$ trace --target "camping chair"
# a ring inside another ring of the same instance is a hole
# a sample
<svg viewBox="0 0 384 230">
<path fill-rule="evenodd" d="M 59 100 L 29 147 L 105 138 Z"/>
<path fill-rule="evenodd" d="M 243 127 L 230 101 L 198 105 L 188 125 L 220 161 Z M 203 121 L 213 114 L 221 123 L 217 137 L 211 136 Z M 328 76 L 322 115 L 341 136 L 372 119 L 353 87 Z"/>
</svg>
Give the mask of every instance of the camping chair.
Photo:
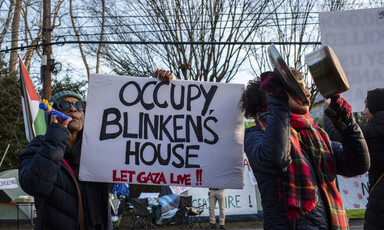
<svg viewBox="0 0 384 230">
<path fill-rule="evenodd" d="M 135 227 L 143 226 L 145 229 L 152 229 L 153 226 L 152 221 L 152 214 L 148 209 L 148 198 L 142 199 L 132 198 L 131 202 L 132 208 L 132 229 L 135 229 Z"/>
<path fill-rule="evenodd" d="M 181 229 L 187 226 L 188 226 L 192 229 L 194 229 L 196 223 L 198 223 L 200 227 L 200 229 L 204 229 L 203 228 L 199 220 L 200 215 L 203 211 L 203 206 L 193 207 L 192 204 L 192 196 L 180 196 L 179 209 L 179 214 L 181 217 L 181 222 L 180 227 Z"/>
</svg>

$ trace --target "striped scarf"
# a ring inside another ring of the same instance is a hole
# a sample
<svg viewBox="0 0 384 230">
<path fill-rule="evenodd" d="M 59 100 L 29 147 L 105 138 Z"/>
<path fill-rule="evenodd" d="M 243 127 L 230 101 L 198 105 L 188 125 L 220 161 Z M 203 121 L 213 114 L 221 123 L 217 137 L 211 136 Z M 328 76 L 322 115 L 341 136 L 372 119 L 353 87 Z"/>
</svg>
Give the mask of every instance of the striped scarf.
<svg viewBox="0 0 384 230">
<path fill-rule="evenodd" d="M 331 218 L 332 229 L 349 229 L 349 225 L 343 204 L 335 183 L 336 173 L 336 165 L 328 135 L 319 127 L 315 125 L 308 114 L 302 115 L 292 114 L 291 119 L 291 133 L 290 137 L 291 147 L 290 154 L 293 162 L 288 166 L 287 172 L 282 173 L 278 181 L 279 187 L 279 195 L 281 200 L 283 200 L 287 216 L 290 220 L 299 218 L 299 212 L 306 213 L 314 209 L 316 204 L 315 195 L 316 192 L 311 178 L 309 166 L 307 164 L 301 151 L 300 140 L 307 147 L 309 157 L 315 172 L 319 187 L 325 200 L 328 205 L 329 211 Z M 259 113 L 255 120 L 256 125 L 260 130 L 265 130 L 267 117 L 267 113 Z"/>
</svg>

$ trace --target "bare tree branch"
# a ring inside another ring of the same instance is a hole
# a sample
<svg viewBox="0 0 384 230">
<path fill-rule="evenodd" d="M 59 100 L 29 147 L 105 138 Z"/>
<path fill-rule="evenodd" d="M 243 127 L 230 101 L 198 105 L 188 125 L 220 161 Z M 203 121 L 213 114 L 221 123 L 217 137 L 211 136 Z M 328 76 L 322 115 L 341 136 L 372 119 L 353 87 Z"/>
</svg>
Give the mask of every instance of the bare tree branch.
<svg viewBox="0 0 384 230">
<path fill-rule="evenodd" d="M 13 0 L 8 1 L 11 3 L 9 5 L 7 17 L 4 23 L 3 24 L 2 34 L 1 32 L 0 36 L 0 48 L 2 44 L 5 36 L 10 24 L 10 22 L 12 18 L 14 5 L 15 5 L 15 1 Z"/>
<path fill-rule="evenodd" d="M 19 27 L 22 4 L 22 0 L 16 0 L 14 14 L 13 13 L 12 29 L 12 35 L 11 48 L 17 47 L 18 45 Z M 14 74 L 16 71 L 17 56 L 17 52 L 11 52 L 9 63 L 9 72 L 10 74 Z"/>
<path fill-rule="evenodd" d="M 131 10 L 129 15 L 122 13 L 129 12 L 125 9 L 108 11 L 109 16 L 112 20 L 108 22 L 119 26 L 109 27 L 111 34 L 116 34 L 113 40 L 134 41 L 153 40 L 163 42 L 176 42 L 171 45 L 154 45 L 138 46 L 128 45 L 123 47 L 107 46 L 108 51 L 103 52 L 104 59 L 114 66 L 115 70 L 121 73 L 126 69 L 128 73 L 151 72 L 155 70 L 157 66 L 165 66 L 173 72 L 176 78 L 190 80 L 221 82 L 227 82 L 231 81 L 248 57 L 249 50 L 242 45 L 225 44 L 221 45 L 210 44 L 200 45 L 175 44 L 179 42 L 196 41 L 219 42 L 250 41 L 258 28 L 266 22 L 268 14 L 264 13 L 273 7 L 269 1 L 235 0 L 219 0 L 205 1 L 173 0 L 169 1 L 147 0 L 125 0 Z M 116 63 L 126 63 L 134 66 L 122 66 Z M 123 20 L 115 15 L 128 15 Z M 142 33 L 146 31 L 151 33 Z"/>
<path fill-rule="evenodd" d="M 70 0 L 70 4 L 69 9 L 72 26 L 74 33 L 75 31 L 76 39 L 79 41 L 81 41 L 81 37 L 78 29 L 77 28 L 74 17 L 73 10 L 73 4 L 72 6 L 73 0 Z M 88 64 L 86 55 L 84 51 L 81 43 L 78 44 L 82 59 L 86 69 L 88 78 L 89 78 L 90 74 L 90 68 Z"/>
</svg>

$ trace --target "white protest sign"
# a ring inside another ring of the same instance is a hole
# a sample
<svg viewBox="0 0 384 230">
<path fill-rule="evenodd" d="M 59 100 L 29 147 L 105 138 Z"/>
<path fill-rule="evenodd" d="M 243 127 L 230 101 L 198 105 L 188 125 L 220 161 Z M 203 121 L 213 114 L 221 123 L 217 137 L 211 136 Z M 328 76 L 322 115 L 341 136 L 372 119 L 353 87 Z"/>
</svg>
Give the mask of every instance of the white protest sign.
<svg viewBox="0 0 384 230">
<path fill-rule="evenodd" d="M 364 108 L 364 101 L 368 90 L 384 87 L 384 19 L 383 14 L 384 8 L 378 8 L 374 9 L 370 9 L 347 11 L 322 12 L 319 16 L 321 33 L 321 38 L 322 44 L 331 46 L 335 52 L 346 74 L 350 85 L 350 89 L 341 95 L 352 105 L 353 112 L 361 112 Z"/>
<path fill-rule="evenodd" d="M 205 82 L 174 80 L 170 82 L 162 82 L 158 79 L 133 77 L 102 75 L 91 75 L 89 83 L 79 178 L 82 180 L 102 182 L 165 185 L 195 187 L 243 188 L 243 171 L 242 162 L 244 117 L 238 106 L 241 95 L 244 88 L 243 84 L 210 83 Z"/>
<path fill-rule="evenodd" d="M 349 178 L 341 176 L 337 176 L 339 191 L 344 204 L 346 210 L 361 209 L 365 209 L 368 201 L 367 199 L 369 195 L 368 190 L 368 173 Z"/>
<path fill-rule="evenodd" d="M 173 194 L 180 194 L 190 189 L 191 187 L 175 186 L 170 186 L 170 188 Z"/>
<path fill-rule="evenodd" d="M 10 178 L 0 179 L 0 190 L 9 189 L 17 188 L 18 186 L 17 181 L 15 177 Z"/>
</svg>

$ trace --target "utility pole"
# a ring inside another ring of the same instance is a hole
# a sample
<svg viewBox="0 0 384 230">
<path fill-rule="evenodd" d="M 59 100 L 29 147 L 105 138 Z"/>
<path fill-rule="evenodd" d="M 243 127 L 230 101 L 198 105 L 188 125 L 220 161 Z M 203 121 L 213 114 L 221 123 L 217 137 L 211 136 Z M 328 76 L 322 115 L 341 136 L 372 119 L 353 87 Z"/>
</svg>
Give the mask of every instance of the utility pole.
<svg viewBox="0 0 384 230">
<path fill-rule="evenodd" d="M 51 13 L 51 1 L 49 0 L 43 0 L 43 41 L 42 39 L 43 46 L 43 50 L 41 68 L 41 80 L 43 84 L 43 98 L 47 100 L 51 98 L 51 70 L 53 67 L 53 65 L 51 57 L 51 45 L 46 45 L 50 43 L 51 43 L 51 32 L 52 32 L 50 15 Z"/>
</svg>

